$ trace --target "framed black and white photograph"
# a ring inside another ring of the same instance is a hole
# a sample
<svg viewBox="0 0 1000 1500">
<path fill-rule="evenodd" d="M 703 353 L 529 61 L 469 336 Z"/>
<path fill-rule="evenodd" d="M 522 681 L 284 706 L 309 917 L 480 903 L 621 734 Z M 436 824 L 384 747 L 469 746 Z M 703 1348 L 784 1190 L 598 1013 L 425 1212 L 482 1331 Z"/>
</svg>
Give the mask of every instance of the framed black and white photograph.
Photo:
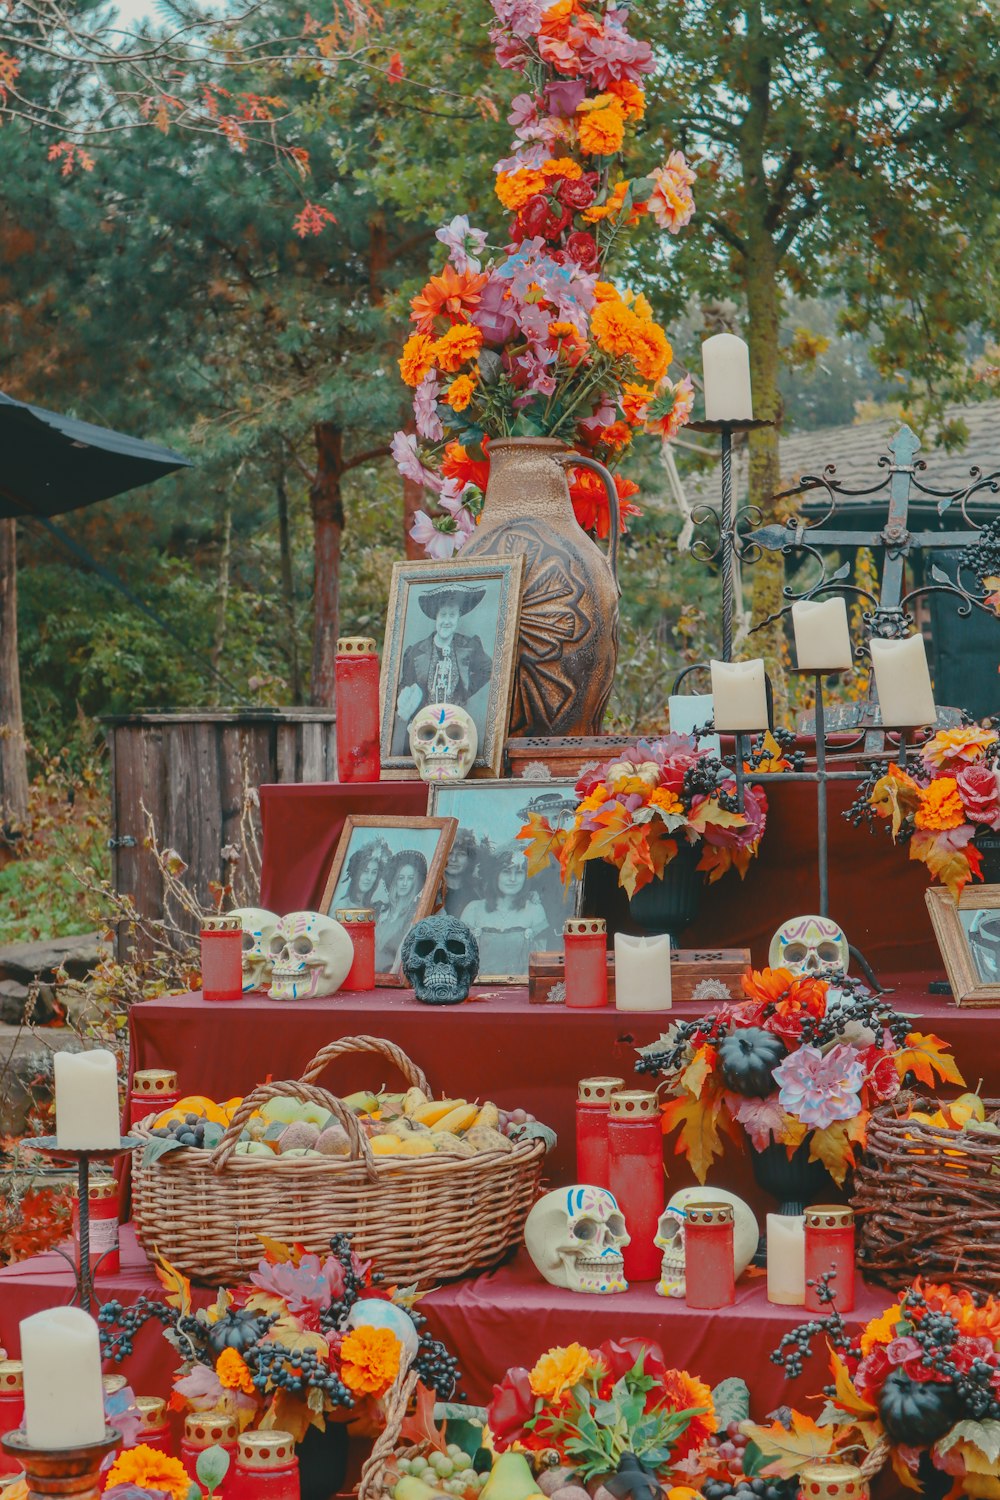
<svg viewBox="0 0 1000 1500">
<path fill-rule="evenodd" d="M 472 930 L 480 947 L 480 983 L 527 984 L 529 955 L 535 951 L 563 951 L 563 923 L 578 912 L 580 897 L 580 882 L 563 887 L 558 867 L 552 863 L 534 877 L 527 876 L 526 843 L 516 838 L 532 812 L 546 816 L 553 827 L 570 826 L 576 809 L 575 780 L 482 780 L 430 785 L 429 810 L 433 815 L 454 817 L 458 824 L 445 869 L 445 910 L 464 921 Z"/>
<path fill-rule="evenodd" d="M 320 910 L 333 917 L 339 908 L 369 908 L 375 911 L 375 958 L 376 982 L 381 985 L 400 985 L 400 951 L 404 937 L 414 923 L 431 913 L 438 903 L 446 862 L 457 827 L 454 817 L 347 816 L 327 880 Z"/>
<path fill-rule="evenodd" d="M 945 888 L 930 887 L 925 896 L 935 934 L 956 1004 L 961 1006 L 994 1005 L 1000 998 L 1000 885 L 969 885 L 963 889 L 957 902 Z"/>
<path fill-rule="evenodd" d="M 403 562 L 393 565 L 380 686 L 382 766 L 389 770 L 411 770 L 415 764 L 409 748 L 409 725 L 415 714 L 427 704 L 450 703 L 465 709 L 475 723 L 479 744 L 473 768 L 495 776 L 500 773 L 513 691 L 524 561 L 521 555 L 471 560 Z"/>
</svg>

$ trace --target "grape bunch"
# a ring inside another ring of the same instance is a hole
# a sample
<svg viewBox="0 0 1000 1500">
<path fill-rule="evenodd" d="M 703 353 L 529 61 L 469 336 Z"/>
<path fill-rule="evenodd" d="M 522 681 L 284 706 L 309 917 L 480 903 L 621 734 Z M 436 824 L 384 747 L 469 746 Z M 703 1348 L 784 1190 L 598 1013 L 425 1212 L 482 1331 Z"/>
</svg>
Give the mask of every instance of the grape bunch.
<svg viewBox="0 0 1000 1500">
<path fill-rule="evenodd" d="M 512 1111 L 499 1110 L 499 1131 L 506 1136 L 511 1134 L 511 1127 L 515 1128 L 526 1124 L 537 1123 L 536 1118 L 533 1114 L 519 1108 Z"/>
<path fill-rule="evenodd" d="M 150 1132 L 152 1137 L 166 1139 L 172 1137 L 185 1146 L 205 1147 L 205 1118 L 195 1113 L 187 1113 L 183 1120 L 173 1121 L 166 1125 L 152 1128 Z"/>
<path fill-rule="evenodd" d="M 748 1500 L 783 1500 L 794 1500 L 799 1490 L 798 1481 L 794 1479 L 785 1480 L 773 1478 L 766 1479 L 758 1477 L 753 1479 L 741 1478 L 731 1481 L 709 1479 L 703 1483 L 702 1494 L 706 1500 Z"/>
<path fill-rule="evenodd" d="M 433 1452 L 427 1457 L 420 1456 L 399 1460 L 396 1466 L 402 1476 L 406 1474 L 420 1478 L 446 1493 L 459 1497 L 471 1492 L 478 1492 L 486 1483 L 490 1473 L 477 1474 L 473 1466 L 474 1459 L 456 1444 L 449 1444 L 446 1452 Z"/>
<path fill-rule="evenodd" d="M 740 1430 L 739 1422 L 734 1421 L 729 1423 L 724 1431 L 714 1434 L 709 1440 L 709 1446 L 714 1449 L 716 1458 L 724 1463 L 733 1481 L 743 1481 L 743 1455 L 749 1440 Z M 722 1484 L 717 1500 L 733 1492 L 726 1481 L 708 1481 L 708 1484 Z"/>
<path fill-rule="evenodd" d="M 439 1340 L 434 1339 L 427 1329 L 427 1319 L 414 1307 L 406 1309 L 418 1332 L 419 1338 L 418 1352 L 413 1367 L 423 1384 L 434 1391 L 440 1401 L 447 1401 L 454 1399 L 459 1376 L 458 1361 Z"/>
</svg>

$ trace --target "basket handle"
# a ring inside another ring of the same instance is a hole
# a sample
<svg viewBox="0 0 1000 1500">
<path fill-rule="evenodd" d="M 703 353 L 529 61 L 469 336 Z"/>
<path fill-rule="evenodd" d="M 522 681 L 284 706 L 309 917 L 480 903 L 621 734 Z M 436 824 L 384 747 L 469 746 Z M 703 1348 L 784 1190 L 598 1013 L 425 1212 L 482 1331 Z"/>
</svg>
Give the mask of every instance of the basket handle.
<svg viewBox="0 0 1000 1500">
<path fill-rule="evenodd" d="M 401 1371 L 384 1399 L 385 1425 L 375 1441 L 371 1452 L 363 1465 L 357 1492 L 358 1500 L 376 1500 L 382 1493 L 385 1472 L 398 1444 L 403 1420 L 416 1389 L 419 1377 L 411 1367 Z"/>
<path fill-rule="evenodd" d="M 340 1039 L 323 1047 L 306 1066 L 302 1075 L 302 1082 L 312 1084 L 328 1064 L 339 1057 L 353 1053 L 372 1053 L 381 1056 L 394 1065 L 408 1083 L 429 1094 L 429 1085 L 426 1076 L 400 1047 L 386 1040 L 368 1035 L 360 1035 Z"/>
<path fill-rule="evenodd" d="M 301 1080 L 289 1080 L 260 1085 L 244 1098 L 236 1110 L 227 1129 L 208 1159 L 214 1172 L 221 1172 L 232 1157 L 243 1127 L 260 1104 L 279 1096 L 294 1096 L 304 1101 L 319 1104 L 335 1116 L 346 1132 L 351 1150 L 351 1159 L 361 1163 L 370 1182 L 376 1179 L 375 1164 L 367 1138 L 355 1115 L 340 1099 L 324 1090 Z"/>
</svg>

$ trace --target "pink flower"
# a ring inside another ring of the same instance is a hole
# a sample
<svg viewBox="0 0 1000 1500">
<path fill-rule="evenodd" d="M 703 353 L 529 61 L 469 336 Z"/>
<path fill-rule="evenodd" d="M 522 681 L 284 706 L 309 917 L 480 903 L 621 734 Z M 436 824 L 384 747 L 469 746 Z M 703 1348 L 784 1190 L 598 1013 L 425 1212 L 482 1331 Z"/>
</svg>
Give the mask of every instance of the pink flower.
<svg viewBox="0 0 1000 1500">
<path fill-rule="evenodd" d="M 519 132 L 525 125 L 533 125 L 537 123 L 539 118 L 539 102 L 536 96 L 528 93 L 520 93 L 511 102 L 511 109 L 507 122 Z"/>
<path fill-rule="evenodd" d="M 517 324 L 515 305 L 503 280 L 492 277 L 481 293 L 479 302 L 473 312 L 472 321 L 482 331 L 485 343 L 492 345 L 501 345 L 507 342 L 516 330 Z"/>
<path fill-rule="evenodd" d="M 442 531 L 435 524 L 433 520 L 426 512 L 418 510 L 414 516 L 414 520 L 409 532 L 410 537 L 423 548 L 429 558 L 436 560 L 447 560 L 458 550 L 459 542 L 456 533 Z"/>
<path fill-rule="evenodd" d="M 292 1316 L 300 1320 L 304 1327 L 319 1331 L 319 1315 L 344 1294 L 345 1274 L 342 1264 L 332 1256 L 327 1256 L 322 1262 L 317 1254 L 311 1253 L 302 1256 L 297 1266 L 287 1262 L 275 1264 L 262 1260 L 249 1278 L 250 1282 L 264 1291 L 284 1300 Z"/>
<path fill-rule="evenodd" d="M 604 13 L 601 35 L 586 37 L 580 50 L 578 67 L 573 68 L 599 88 L 604 91 L 615 80 L 626 80 L 638 83 L 642 76 L 651 72 L 654 66 L 650 43 L 632 38 L 628 32 L 629 10 L 610 8 Z"/>
<path fill-rule="evenodd" d="M 390 449 L 393 458 L 401 475 L 438 493 L 442 486 L 442 479 L 420 462 L 416 435 L 398 431 L 393 436 Z"/>
<path fill-rule="evenodd" d="M 431 371 L 415 389 L 413 406 L 417 431 L 420 436 L 429 441 L 439 441 L 445 437 L 444 428 L 437 413 L 437 401 L 440 391 L 440 383 L 436 372 Z"/>
<path fill-rule="evenodd" d="M 1000 774 L 992 767 L 979 763 L 966 766 L 956 772 L 955 778 L 965 813 L 971 821 L 994 830 L 1000 830 Z"/>
<path fill-rule="evenodd" d="M 648 201 L 648 209 L 661 227 L 675 234 L 689 222 L 696 210 L 691 187 L 695 180 L 695 175 L 680 151 L 672 151 L 664 167 L 655 169 L 649 174 L 656 185 Z"/>
<path fill-rule="evenodd" d="M 501 26 L 520 39 L 527 39 L 537 34 L 548 0 L 491 0 L 492 8 Z"/>
<path fill-rule="evenodd" d="M 564 118 L 573 118 L 586 95 L 586 86 L 583 81 L 572 79 L 561 79 L 548 84 L 545 89 L 545 95 L 547 106 L 551 114 Z"/>
<path fill-rule="evenodd" d="M 864 1068 L 854 1049 L 845 1044 L 839 1044 L 824 1054 L 808 1043 L 787 1056 L 772 1072 L 779 1087 L 779 1100 L 785 1111 L 812 1128 L 822 1129 L 835 1122 L 851 1120 L 861 1110 L 860 1091 L 864 1081 Z"/>
<path fill-rule="evenodd" d="M 467 215 L 460 215 L 454 217 L 448 225 L 440 228 L 436 231 L 436 238 L 449 249 L 449 260 L 459 273 L 480 271 L 481 267 L 480 257 L 486 245 L 487 235 L 485 231 L 471 228 Z"/>
</svg>

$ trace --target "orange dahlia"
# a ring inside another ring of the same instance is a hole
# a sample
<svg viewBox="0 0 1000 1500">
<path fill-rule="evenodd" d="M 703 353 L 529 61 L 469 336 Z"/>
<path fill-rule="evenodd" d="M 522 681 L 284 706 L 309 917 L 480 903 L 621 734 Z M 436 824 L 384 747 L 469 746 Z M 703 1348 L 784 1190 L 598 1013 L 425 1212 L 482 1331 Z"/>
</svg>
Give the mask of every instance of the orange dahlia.
<svg viewBox="0 0 1000 1500">
<path fill-rule="evenodd" d="M 142 1490 L 162 1492 L 176 1500 L 185 1500 L 191 1484 L 187 1471 L 179 1460 L 145 1444 L 121 1452 L 106 1475 L 104 1487 L 109 1489 L 119 1485 L 134 1485 Z"/>
<path fill-rule="evenodd" d="M 341 1376 L 345 1385 L 355 1393 L 376 1396 L 383 1395 L 395 1379 L 399 1371 L 402 1345 L 391 1329 L 364 1325 L 346 1334 L 340 1346 Z"/>
<path fill-rule="evenodd" d="M 759 971 L 751 969 L 742 979 L 742 989 L 749 999 L 767 1003 L 800 1006 L 815 1016 L 824 1016 L 826 1009 L 826 994 L 828 987 L 825 981 L 805 976 L 795 976 L 787 968 L 765 968 Z"/>
<path fill-rule="evenodd" d="M 927 764 L 938 767 L 953 763 L 968 764 L 980 759 L 987 748 L 998 741 L 996 731 L 985 729 L 977 725 L 940 730 L 922 747 L 921 756 Z"/>
<path fill-rule="evenodd" d="M 440 274 L 431 276 L 427 284 L 411 301 L 411 320 L 416 323 L 419 332 L 428 334 L 434 331 L 434 320 L 440 316 L 447 316 L 452 322 L 464 317 L 479 303 L 482 290 L 488 279 L 488 273 L 458 272 L 447 263 Z"/>
<path fill-rule="evenodd" d="M 655 394 L 653 389 L 645 385 L 632 382 L 625 382 L 622 389 L 621 405 L 626 419 L 632 426 L 638 426 L 646 421 L 648 414 L 648 406 Z"/>
<path fill-rule="evenodd" d="M 425 334 L 415 333 L 405 342 L 402 354 L 398 361 L 401 376 L 405 383 L 413 387 L 418 386 L 433 367 L 434 359 L 433 353 L 434 341 Z"/>
<path fill-rule="evenodd" d="M 449 373 L 456 373 L 461 366 L 478 355 L 483 342 L 482 331 L 469 323 L 456 323 L 443 334 L 432 346 L 434 356 L 442 371 Z"/>
<path fill-rule="evenodd" d="M 224 1388 L 238 1390 L 249 1396 L 255 1395 L 255 1389 L 249 1369 L 239 1352 L 233 1348 L 225 1348 L 219 1357 L 216 1366 L 216 1375 Z"/>
<path fill-rule="evenodd" d="M 671 1463 L 676 1463 L 706 1443 L 716 1430 L 715 1415 L 711 1389 L 699 1379 L 684 1371 L 668 1368 L 662 1377 L 661 1392 L 667 1407 L 675 1412 L 693 1409 L 697 1412 L 671 1451 Z"/>
<path fill-rule="evenodd" d="M 545 1399 L 555 1400 L 584 1379 L 595 1363 L 589 1348 L 573 1342 L 570 1346 L 552 1348 L 538 1360 L 528 1376 L 532 1393 Z"/>
<path fill-rule="evenodd" d="M 920 791 L 918 804 L 914 817 L 915 827 L 931 831 L 947 831 L 961 826 L 966 820 L 964 808 L 955 778 L 941 775 Z"/>
<path fill-rule="evenodd" d="M 462 484 L 473 483 L 485 492 L 488 481 L 490 465 L 488 458 L 474 459 L 462 444 L 454 440 L 446 444 L 441 465 L 441 472 L 444 477 L 458 480 Z"/>
</svg>

